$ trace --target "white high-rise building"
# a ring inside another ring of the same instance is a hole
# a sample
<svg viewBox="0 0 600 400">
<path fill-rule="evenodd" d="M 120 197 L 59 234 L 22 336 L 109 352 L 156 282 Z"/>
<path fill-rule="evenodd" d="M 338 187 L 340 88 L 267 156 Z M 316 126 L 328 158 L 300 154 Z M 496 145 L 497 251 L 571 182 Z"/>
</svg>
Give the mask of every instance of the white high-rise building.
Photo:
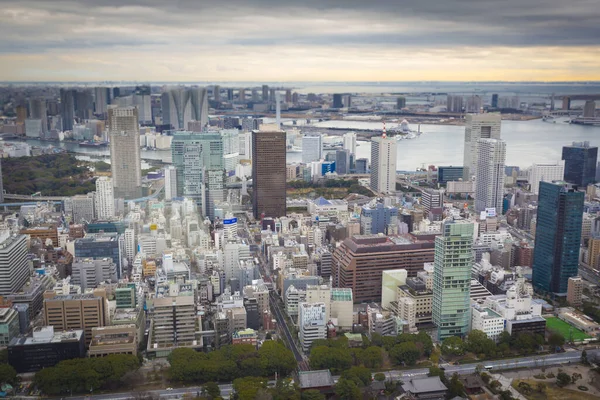
<svg viewBox="0 0 600 400">
<path fill-rule="evenodd" d="M 114 189 L 114 196 L 118 198 L 133 199 L 141 197 L 141 166 L 140 139 L 138 121 L 138 111 L 136 107 L 110 107 L 108 110 L 108 123 L 110 139 L 111 170 Z"/>
<path fill-rule="evenodd" d="M 495 208 L 498 213 L 501 213 L 504 193 L 505 168 L 506 150 L 506 144 L 503 140 L 489 139 L 478 139 L 478 158 L 476 179 L 475 184 L 476 188 L 475 193 L 475 210 L 479 212 L 483 211 L 487 208 Z"/>
<path fill-rule="evenodd" d="M 20 235 L 12 236 L 9 231 L 0 231 L 0 296 L 6 296 L 19 292 L 29 278 L 31 271 L 30 262 L 28 258 L 28 241 L 26 235 Z"/>
<path fill-rule="evenodd" d="M 298 324 L 299 328 L 299 337 L 302 348 L 304 352 L 308 351 L 315 340 L 326 338 L 326 326 L 327 322 L 326 317 L 326 305 L 323 303 L 300 303 L 298 308 L 299 308 Z"/>
<path fill-rule="evenodd" d="M 530 184 L 531 188 L 531 192 L 535 194 L 539 194 L 539 183 L 543 181 L 544 182 L 551 182 L 557 180 L 564 180 L 564 174 L 565 160 L 560 160 L 556 162 L 550 164 L 540 164 L 534 163 L 531 168 L 529 172 L 529 176 L 528 180 Z"/>
<path fill-rule="evenodd" d="M 108 98 L 108 92 L 106 87 L 94 87 L 94 93 L 95 97 L 94 104 L 95 114 L 104 114 L 107 112 Z"/>
<path fill-rule="evenodd" d="M 72 283 L 81 286 L 82 292 L 89 288 L 95 288 L 104 282 L 117 283 L 117 267 L 111 258 L 105 257 L 107 258 L 78 258 L 73 261 L 72 266 Z"/>
<path fill-rule="evenodd" d="M 135 236 L 135 230 L 132 228 L 126 228 L 124 234 L 124 241 L 125 255 L 130 264 L 132 263 L 137 253 L 136 243 Z"/>
<path fill-rule="evenodd" d="M 380 193 L 395 193 L 396 189 L 396 173 L 397 143 L 396 139 L 387 137 L 384 131 L 383 136 L 371 138 L 371 159 L 370 186 L 373 191 Z"/>
<path fill-rule="evenodd" d="M 343 146 L 344 150 L 348 150 L 351 154 L 356 154 L 357 138 L 356 133 L 354 132 L 348 132 L 344 134 L 343 139 Z"/>
<path fill-rule="evenodd" d="M 477 163 L 477 143 L 479 139 L 501 139 L 501 115 L 497 113 L 485 113 L 481 114 L 467 114 L 466 121 L 464 147 L 463 180 L 471 180 L 471 177 L 476 175 Z"/>
<path fill-rule="evenodd" d="M 178 196 L 177 195 L 177 178 L 176 173 L 177 171 L 175 167 L 171 165 L 165 167 L 164 171 L 165 187 L 165 200 L 169 201 Z"/>
<path fill-rule="evenodd" d="M 114 191 L 112 179 L 107 177 L 99 177 L 96 181 L 96 193 L 95 197 L 96 217 L 100 220 L 109 220 L 115 216 L 114 197 Z"/>
<path fill-rule="evenodd" d="M 322 137 L 319 133 L 319 135 L 306 135 L 302 137 L 302 162 L 306 164 L 314 161 L 318 161 L 322 159 L 322 147 L 323 149 L 322 141 Z"/>
</svg>

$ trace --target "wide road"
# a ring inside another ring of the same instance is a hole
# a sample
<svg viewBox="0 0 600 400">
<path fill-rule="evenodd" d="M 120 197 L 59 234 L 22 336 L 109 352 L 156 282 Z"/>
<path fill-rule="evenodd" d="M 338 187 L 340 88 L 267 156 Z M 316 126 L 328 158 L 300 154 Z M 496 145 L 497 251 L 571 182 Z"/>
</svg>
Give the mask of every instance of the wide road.
<svg viewBox="0 0 600 400">
<path fill-rule="evenodd" d="M 588 266 L 581 264 L 579 264 L 579 270 L 578 268 L 579 274 L 580 276 L 587 281 L 596 285 L 600 285 L 600 272 L 599 272 Z"/>
<path fill-rule="evenodd" d="M 442 364 L 441 367 L 445 368 L 446 374 L 469 374 L 475 372 L 476 367 L 480 364 L 493 371 L 509 370 L 519 368 L 536 368 L 556 366 L 571 363 L 578 363 L 581 359 L 581 351 L 567 351 L 569 352 L 546 355 L 524 357 L 512 359 L 493 361 L 485 361 L 480 363 L 476 363 L 461 365 L 454 365 Z M 393 370 L 385 372 L 386 377 L 396 380 L 408 381 L 413 378 L 423 377 L 427 375 L 430 370 L 423 368 L 414 368 L 416 369 L 397 370 Z M 181 397 L 186 393 L 195 397 L 197 393 L 201 391 L 201 387 L 195 386 L 193 387 L 177 388 L 170 390 L 165 389 L 152 391 L 147 392 L 163 399 Z M 99 400 L 117 400 L 134 399 L 136 392 L 125 392 L 123 393 L 104 394 L 98 395 L 74 397 L 69 397 L 68 400 L 84 400 L 88 399 Z M 232 390 L 232 383 L 220 384 L 221 394 L 223 397 L 231 395 Z M 588 357 L 600 357 L 600 350 L 587 350 Z M 338 380 L 340 376 L 334 376 L 334 382 Z M 269 385 L 273 385 L 275 381 L 269 381 Z"/>
</svg>

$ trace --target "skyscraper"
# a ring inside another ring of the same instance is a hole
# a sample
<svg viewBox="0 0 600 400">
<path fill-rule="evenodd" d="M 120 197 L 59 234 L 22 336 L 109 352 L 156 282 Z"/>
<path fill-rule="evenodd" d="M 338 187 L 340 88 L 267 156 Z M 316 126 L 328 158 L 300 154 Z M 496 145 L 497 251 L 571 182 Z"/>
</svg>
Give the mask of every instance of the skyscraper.
<svg viewBox="0 0 600 400">
<path fill-rule="evenodd" d="M 466 220 L 446 220 L 442 226 L 442 235 L 435 237 L 434 274 L 433 281 L 434 289 L 433 302 L 432 306 L 433 320 L 438 329 L 438 337 L 440 341 L 451 336 L 464 336 L 468 333 L 470 322 L 470 301 L 471 271 L 473 263 L 473 256 L 472 252 L 474 228 L 472 223 Z"/>
<path fill-rule="evenodd" d="M 163 124 L 172 126 L 176 130 L 183 130 L 187 128 L 188 122 L 192 120 L 192 110 L 190 98 L 191 92 L 184 88 L 176 88 L 165 91 L 161 96 L 161 103 Z"/>
<path fill-rule="evenodd" d="M 388 138 L 384 130 L 383 135 L 379 137 L 373 137 L 371 140 L 371 159 L 370 186 L 373 191 L 380 193 L 395 193 L 396 189 L 396 172 L 397 142 L 395 138 Z"/>
<path fill-rule="evenodd" d="M 262 85 L 262 101 L 264 102 L 268 102 L 269 100 L 269 86 L 267 85 Z"/>
<path fill-rule="evenodd" d="M 343 103 L 342 94 L 334 94 L 333 97 L 333 103 L 332 107 L 335 108 L 343 108 Z"/>
<path fill-rule="evenodd" d="M 9 231 L 2 231 L 0 234 L 0 296 L 6 296 L 19 292 L 29 278 L 31 270 L 30 263 L 28 256 L 28 247 L 26 235 L 20 235 L 12 236 Z"/>
<path fill-rule="evenodd" d="M 3 182 L 3 176 L 2 172 L 1 159 L 0 160 L 0 203 L 4 203 L 4 199 Z"/>
<path fill-rule="evenodd" d="M 530 185 L 530 190 L 535 194 L 539 194 L 539 183 L 543 181 L 546 182 L 559 181 L 564 179 L 565 160 L 561 160 L 553 163 L 542 164 L 534 163 L 530 169 L 528 181 Z"/>
<path fill-rule="evenodd" d="M 112 179 L 107 177 L 99 177 L 96 181 L 96 185 L 95 206 L 97 219 L 102 220 L 109 220 L 115 216 L 114 199 L 114 191 Z"/>
<path fill-rule="evenodd" d="M 177 181 L 176 168 L 171 165 L 165 167 L 164 171 L 165 179 L 165 200 L 169 201 L 178 196 L 177 195 Z"/>
<path fill-rule="evenodd" d="M 340 175 L 346 174 L 350 173 L 350 152 L 345 149 L 341 150 L 336 150 L 335 157 L 336 165 L 336 172 Z"/>
<path fill-rule="evenodd" d="M 543 292 L 566 293 L 568 286 L 568 278 L 578 275 L 578 266 L 581 235 L 583 210 L 585 193 L 576 190 L 563 182 L 540 182 L 539 191 L 533 269 L 533 284 L 534 288 Z"/>
<path fill-rule="evenodd" d="M 506 144 L 504 141 L 495 139 L 479 139 L 478 143 L 477 172 L 475 184 L 476 185 L 475 208 L 479 213 L 487 208 L 495 208 L 499 214 L 502 212 L 502 206 L 504 191 L 505 163 L 506 153 Z"/>
<path fill-rule="evenodd" d="M 596 104 L 594 100 L 589 100 L 585 102 L 585 103 L 583 111 L 583 117 L 586 118 L 591 118 L 595 117 L 595 114 Z"/>
<path fill-rule="evenodd" d="M 136 107 L 110 107 L 108 110 L 108 124 L 110 140 L 110 147 L 112 179 L 114 187 L 114 194 L 115 198 L 133 199 L 141 197 L 141 168 L 140 139 L 138 121 L 138 111 Z"/>
<path fill-rule="evenodd" d="M 94 104 L 92 95 L 91 90 L 85 89 L 76 91 L 74 96 L 75 98 L 75 116 L 81 121 L 87 119 L 91 119 L 93 115 Z"/>
<path fill-rule="evenodd" d="M 62 131 L 70 131 L 73 129 L 73 125 L 75 112 L 75 100 L 74 95 L 75 91 L 70 89 L 60 89 L 61 107 Z"/>
<path fill-rule="evenodd" d="M 47 108 L 45 99 L 30 99 L 30 118 L 40 120 L 42 125 L 41 127 L 44 137 L 48 131 L 48 127 Z"/>
<path fill-rule="evenodd" d="M 322 142 L 322 137 L 319 133 L 314 135 L 304 135 L 302 138 L 302 162 L 306 164 L 314 161 L 318 161 L 323 158 L 322 151 L 323 147 Z"/>
<path fill-rule="evenodd" d="M 95 114 L 100 115 L 106 114 L 107 110 L 107 106 L 109 102 L 109 89 L 105 87 L 95 87 L 94 90 L 94 108 Z"/>
<path fill-rule="evenodd" d="M 583 142 L 573 142 L 571 146 L 564 146 L 562 152 L 562 158 L 565 162 L 564 171 L 564 180 L 569 183 L 583 187 L 595 182 L 596 166 L 597 162 L 598 148 L 590 145 L 589 141 Z"/>
<path fill-rule="evenodd" d="M 176 181 L 177 197 L 185 196 L 194 199 L 202 214 L 212 219 L 214 218 L 214 202 L 223 200 L 224 165 L 223 160 L 223 140 L 220 133 L 206 133 L 200 134 L 187 131 L 182 131 L 174 133 L 171 145 L 172 161 L 176 171 Z"/>
<path fill-rule="evenodd" d="M 492 108 L 497 108 L 498 106 L 498 94 L 492 94 L 491 105 Z"/>
<path fill-rule="evenodd" d="M 192 115 L 192 119 L 201 122 L 201 126 L 204 127 L 208 124 L 208 91 L 204 88 L 189 88 L 190 94 Z"/>
<path fill-rule="evenodd" d="M 256 219 L 260 218 L 262 214 L 268 217 L 280 217 L 286 215 L 286 136 L 285 132 L 268 125 L 262 125 L 261 130 L 255 130 L 252 134 L 252 154 L 253 166 L 252 170 L 253 186 L 253 214 Z"/>
<path fill-rule="evenodd" d="M 488 113 L 486 114 L 467 114 L 466 121 L 464 147 L 463 180 L 470 180 L 472 176 L 475 176 L 477 167 L 478 139 L 501 139 L 501 116 L 497 113 Z"/>
<path fill-rule="evenodd" d="M 348 132 L 343 135 L 343 147 L 344 149 L 349 151 L 350 154 L 356 154 L 356 143 L 357 137 L 355 132 Z"/>
<path fill-rule="evenodd" d="M 396 109 L 400 110 L 406 107 L 406 98 L 402 96 L 401 96 L 397 98 L 397 100 Z"/>
<path fill-rule="evenodd" d="M 219 85 L 215 85 L 213 88 L 213 97 L 216 102 L 220 101 L 220 87 Z"/>
<path fill-rule="evenodd" d="M 449 112 L 458 113 L 462 113 L 463 111 L 463 97 L 459 95 L 447 95 L 447 111 Z"/>
</svg>

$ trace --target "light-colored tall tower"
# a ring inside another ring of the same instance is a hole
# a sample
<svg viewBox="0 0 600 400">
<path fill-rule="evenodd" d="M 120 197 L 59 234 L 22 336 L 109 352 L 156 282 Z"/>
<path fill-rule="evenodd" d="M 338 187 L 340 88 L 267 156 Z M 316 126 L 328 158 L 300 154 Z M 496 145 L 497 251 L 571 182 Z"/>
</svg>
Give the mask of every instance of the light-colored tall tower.
<svg viewBox="0 0 600 400">
<path fill-rule="evenodd" d="M 549 182 L 563 180 L 564 176 L 565 160 L 560 160 L 554 163 L 542 164 L 534 163 L 529 172 L 529 176 L 528 180 L 530 185 L 530 190 L 535 194 L 539 194 L 539 182 Z"/>
<path fill-rule="evenodd" d="M 323 147 L 322 142 L 322 136 L 319 134 L 315 135 L 304 135 L 302 138 L 302 163 L 308 163 L 321 160 L 322 156 L 322 151 Z"/>
<path fill-rule="evenodd" d="M 114 191 L 112 179 L 107 177 L 99 177 L 96 181 L 96 192 L 95 199 L 96 215 L 99 220 L 109 220 L 115 216 L 114 199 Z"/>
<path fill-rule="evenodd" d="M 30 262 L 28 258 L 28 241 L 25 235 L 10 236 L 10 231 L 0 231 L 0 296 L 6 296 L 19 292 L 29 278 L 31 271 Z"/>
<path fill-rule="evenodd" d="M 131 265 L 137 253 L 137 248 L 135 238 L 135 230 L 132 228 L 126 228 L 124 234 L 124 241 L 125 255 Z"/>
<path fill-rule="evenodd" d="M 442 235 L 435 237 L 435 244 L 433 290 L 433 302 L 432 306 L 433 320 L 438 329 L 438 337 L 440 341 L 451 336 L 459 336 L 463 337 L 469 332 L 470 318 L 470 300 L 471 272 L 473 261 L 473 256 L 472 252 L 474 228 L 473 224 L 466 220 L 448 220 L 443 223 Z"/>
<path fill-rule="evenodd" d="M 176 170 L 175 166 L 170 165 L 165 168 L 164 172 L 165 178 L 165 200 L 171 200 L 175 197 L 177 197 L 177 179 Z"/>
<path fill-rule="evenodd" d="M 497 113 L 485 113 L 483 114 L 467 114 L 466 121 L 464 147 L 463 180 L 469 180 L 476 175 L 477 163 L 477 141 L 480 139 L 501 139 L 501 116 Z"/>
<path fill-rule="evenodd" d="M 140 139 L 138 121 L 138 111 L 136 107 L 110 107 L 108 110 L 108 122 L 110 141 L 111 165 L 112 177 L 114 188 L 114 194 L 115 198 L 133 199 L 141 197 L 141 168 Z"/>
<path fill-rule="evenodd" d="M 278 129 L 282 128 L 281 127 L 281 108 L 280 101 L 281 103 L 280 96 L 280 92 L 278 91 L 275 92 L 276 112 L 276 124 Z"/>
<path fill-rule="evenodd" d="M 371 141 L 371 161 L 370 184 L 371 189 L 379 193 L 395 193 L 396 189 L 396 172 L 397 144 L 396 139 L 387 137 L 386 132 L 384 127 L 383 135 L 379 137 L 373 137 Z"/>
<path fill-rule="evenodd" d="M 94 106 L 95 114 L 106 114 L 107 110 L 108 100 L 108 92 L 106 87 L 95 87 L 94 90 Z"/>
<path fill-rule="evenodd" d="M 475 209 L 479 212 L 483 211 L 487 208 L 495 208 L 498 214 L 501 214 L 504 191 L 506 144 L 503 140 L 489 139 L 479 139 L 478 144 L 477 171 L 475 184 L 476 188 L 475 205 Z"/>
<path fill-rule="evenodd" d="M 188 122 L 192 120 L 192 104 L 190 100 L 191 92 L 184 88 L 176 88 L 165 91 L 161 96 L 161 103 L 163 124 L 172 126 L 176 130 L 182 130 L 187 129 Z"/>
<path fill-rule="evenodd" d="M 344 134 L 343 139 L 343 148 L 348 151 L 352 154 L 356 154 L 356 145 L 357 137 L 355 132 L 348 132 Z"/>
<path fill-rule="evenodd" d="M 206 88 L 190 88 L 190 94 L 192 114 L 192 119 L 200 122 L 203 129 L 208 123 L 208 92 Z"/>
</svg>

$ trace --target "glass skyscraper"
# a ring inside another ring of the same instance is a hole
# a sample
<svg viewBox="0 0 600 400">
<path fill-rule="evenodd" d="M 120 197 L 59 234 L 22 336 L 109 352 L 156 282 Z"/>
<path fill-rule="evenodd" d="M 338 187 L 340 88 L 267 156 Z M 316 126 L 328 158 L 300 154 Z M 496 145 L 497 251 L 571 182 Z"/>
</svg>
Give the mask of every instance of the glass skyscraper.
<svg viewBox="0 0 600 400">
<path fill-rule="evenodd" d="M 533 285 L 535 289 L 543 292 L 566 293 L 569 278 L 578 274 L 578 265 L 581 235 L 584 200 L 585 192 L 578 192 L 564 182 L 540 182 L 533 267 Z"/>
<path fill-rule="evenodd" d="M 588 185 L 595 182 L 598 147 L 590 146 L 589 142 L 573 142 L 571 146 L 564 146 L 562 152 L 562 158 L 565 162 L 564 171 L 564 180 L 569 183 L 580 186 L 584 188 Z"/>
<path fill-rule="evenodd" d="M 432 307 L 433 321 L 438 329 L 438 337 L 440 341 L 451 336 L 459 336 L 463 337 L 468 333 L 470 324 L 470 301 L 471 271 L 473 263 L 473 241 L 474 227 L 472 223 L 466 220 L 449 220 L 444 222 L 442 235 L 435 237 L 433 306 Z"/>
</svg>

